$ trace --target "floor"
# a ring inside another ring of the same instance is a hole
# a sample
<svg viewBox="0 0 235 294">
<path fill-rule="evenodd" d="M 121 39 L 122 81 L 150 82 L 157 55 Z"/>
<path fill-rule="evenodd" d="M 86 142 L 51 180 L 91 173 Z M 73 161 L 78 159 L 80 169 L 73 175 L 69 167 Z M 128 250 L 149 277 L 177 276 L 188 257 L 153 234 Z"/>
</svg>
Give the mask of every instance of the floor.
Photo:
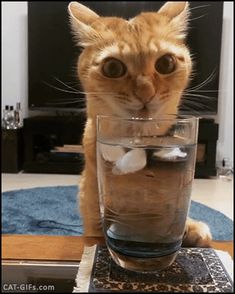
<svg viewBox="0 0 235 294">
<path fill-rule="evenodd" d="M 229 180 L 225 178 L 214 178 L 212 179 L 195 179 L 194 181 L 192 193 L 192 200 L 194 200 L 220 211 L 233 220 L 233 177 Z M 2 192 L 6 191 L 25 188 L 38 187 L 49 186 L 72 185 L 77 185 L 78 181 L 78 176 L 74 175 L 38 174 L 28 174 L 21 173 L 17 174 L 2 174 Z"/>
</svg>

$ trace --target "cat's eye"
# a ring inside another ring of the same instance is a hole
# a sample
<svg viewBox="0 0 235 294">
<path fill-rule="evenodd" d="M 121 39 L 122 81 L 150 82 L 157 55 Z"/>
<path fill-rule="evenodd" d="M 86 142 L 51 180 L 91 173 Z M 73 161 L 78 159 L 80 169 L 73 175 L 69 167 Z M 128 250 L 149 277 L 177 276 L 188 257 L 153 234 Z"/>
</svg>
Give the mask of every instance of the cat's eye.
<svg viewBox="0 0 235 294">
<path fill-rule="evenodd" d="M 127 70 L 126 66 L 119 60 L 114 58 L 108 58 L 104 63 L 102 67 L 102 74 L 107 77 L 112 78 L 118 78 L 124 76 Z"/>
<path fill-rule="evenodd" d="M 156 61 L 155 65 L 155 69 L 161 74 L 169 74 L 171 73 L 175 70 L 176 66 L 176 61 L 174 56 L 170 54 L 165 54 Z"/>
</svg>

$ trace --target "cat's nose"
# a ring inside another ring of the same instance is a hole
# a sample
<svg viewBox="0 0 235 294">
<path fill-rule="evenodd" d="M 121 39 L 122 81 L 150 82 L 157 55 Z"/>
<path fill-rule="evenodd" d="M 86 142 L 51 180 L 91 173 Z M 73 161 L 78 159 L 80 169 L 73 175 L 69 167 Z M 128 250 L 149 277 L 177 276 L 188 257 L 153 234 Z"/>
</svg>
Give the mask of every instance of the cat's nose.
<svg viewBox="0 0 235 294">
<path fill-rule="evenodd" d="M 136 86 L 134 92 L 136 96 L 139 100 L 145 104 L 151 101 L 152 99 L 155 95 L 155 89 L 152 83 L 147 77 L 143 76 L 139 76 L 136 80 Z"/>
</svg>

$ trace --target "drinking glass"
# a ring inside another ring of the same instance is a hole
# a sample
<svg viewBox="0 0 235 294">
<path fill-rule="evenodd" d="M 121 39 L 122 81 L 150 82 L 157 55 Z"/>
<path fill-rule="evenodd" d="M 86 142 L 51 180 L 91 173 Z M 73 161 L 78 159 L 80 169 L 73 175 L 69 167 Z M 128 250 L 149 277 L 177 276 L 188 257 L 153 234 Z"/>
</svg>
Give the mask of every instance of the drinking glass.
<svg viewBox="0 0 235 294">
<path fill-rule="evenodd" d="M 186 221 L 191 201 L 190 197 L 195 168 L 197 139 L 198 133 L 198 118 L 191 116 L 184 116 L 168 115 L 156 119 L 146 118 L 121 118 L 113 116 L 101 116 L 97 116 L 97 168 L 100 208 L 104 234 L 107 247 L 114 261 L 123 268 L 136 271 L 152 271 L 164 269 L 174 261 L 181 246 L 184 234 Z"/>
</svg>

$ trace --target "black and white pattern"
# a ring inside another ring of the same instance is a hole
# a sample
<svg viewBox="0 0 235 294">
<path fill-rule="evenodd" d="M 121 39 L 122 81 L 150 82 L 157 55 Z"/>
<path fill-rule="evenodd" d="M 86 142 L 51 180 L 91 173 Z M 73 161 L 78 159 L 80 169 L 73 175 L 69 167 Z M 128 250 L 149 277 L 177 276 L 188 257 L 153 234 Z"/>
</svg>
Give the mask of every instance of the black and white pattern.
<svg viewBox="0 0 235 294">
<path fill-rule="evenodd" d="M 216 251 L 210 248 L 181 248 L 175 261 L 168 269 L 151 273 L 139 273 L 125 270 L 114 263 L 111 258 L 106 247 L 97 245 L 93 254 L 94 262 L 90 271 L 89 278 L 89 285 L 87 289 L 88 292 L 196 292 L 201 293 L 205 292 L 216 293 L 222 292 L 225 293 L 233 293 L 233 283 L 222 262 Z M 77 282 L 78 287 L 80 282 L 78 278 Z"/>
</svg>

